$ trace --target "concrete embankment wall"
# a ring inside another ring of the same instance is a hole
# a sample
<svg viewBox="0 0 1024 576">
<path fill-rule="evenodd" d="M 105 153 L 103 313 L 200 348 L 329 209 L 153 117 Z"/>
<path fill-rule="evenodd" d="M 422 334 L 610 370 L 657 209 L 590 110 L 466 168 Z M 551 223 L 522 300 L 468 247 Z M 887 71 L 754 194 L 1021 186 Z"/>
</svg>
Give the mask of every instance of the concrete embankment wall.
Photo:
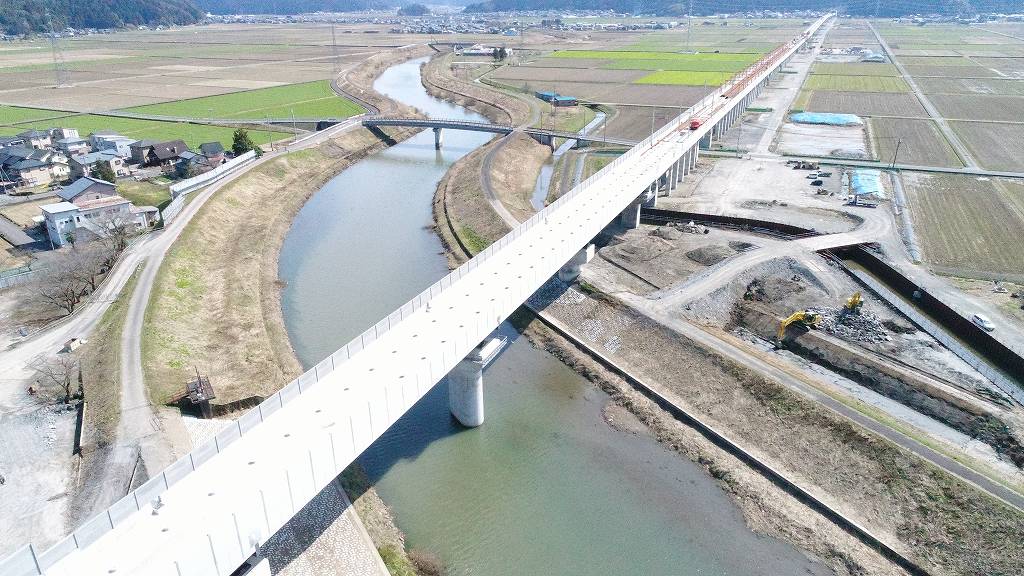
<svg viewBox="0 0 1024 576">
<path fill-rule="evenodd" d="M 939 421 L 958 431 L 989 444 L 999 453 L 1009 458 L 1018 466 L 1024 465 L 1024 447 L 999 417 L 1002 407 L 954 388 L 924 374 L 897 364 L 828 334 L 813 330 L 801 333 L 797 330 L 790 330 L 785 340 L 785 347 L 872 390 Z M 744 325 L 768 341 L 774 338 L 780 318 L 746 304 L 738 309 L 738 318 Z"/>
</svg>

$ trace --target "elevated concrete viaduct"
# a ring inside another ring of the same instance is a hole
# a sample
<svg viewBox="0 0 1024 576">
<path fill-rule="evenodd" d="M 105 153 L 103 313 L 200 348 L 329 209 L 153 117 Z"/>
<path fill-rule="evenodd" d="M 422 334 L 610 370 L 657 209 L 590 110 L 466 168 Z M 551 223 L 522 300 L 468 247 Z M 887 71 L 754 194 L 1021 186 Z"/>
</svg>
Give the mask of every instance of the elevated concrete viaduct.
<svg viewBox="0 0 1024 576">
<path fill-rule="evenodd" d="M 750 98 L 831 16 L 815 21 L 806 32 L 777 49 L 484 250 L 217 434 L 215 438 L 161 471 L 155 471 L 147 482 L 42 554 L 28 545 L 0 563 L 0 576 L 79 575 L 227 576 L 248 560 L 281 527 L 447 374 L 453 395 L 452 413 L 470 427 L 483 422 L 482 367 L 489 352 L 478 345 L 554 274 L 570 281 L 593 254 L 592 241 L 611 222 L 637 226 L 641 204 L 656 202 L 657 189 L 682 179 L 699 156 L 699 142 L 734 120 Z"/>
</svg>

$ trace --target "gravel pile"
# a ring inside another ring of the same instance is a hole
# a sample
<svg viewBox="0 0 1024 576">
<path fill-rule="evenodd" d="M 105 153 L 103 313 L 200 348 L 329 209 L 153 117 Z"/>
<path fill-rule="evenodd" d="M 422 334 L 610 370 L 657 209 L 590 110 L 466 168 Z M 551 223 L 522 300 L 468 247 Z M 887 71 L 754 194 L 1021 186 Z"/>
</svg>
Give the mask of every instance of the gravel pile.
<svg viewBox="0 0 1024 576">
<path fill-rule="evenodd" d="M 651 234 L 666 240 L 677 240 L 683 237 L 683 233 L 673 227 L 663 226 L 655 229 Z"/>
<path fill-rule="evenodd" d="M 736 253 L 735 251 L 726 245 L 713 245 L 703 246 L 686 252 L 686 256 L 693 261 L 706 266 L 712 266 L 730 257 Z"/>
<path fill-rule="evenodd" d="M 878 317 L 868 312 L 854 313 L 847 313 L 841 308 L 812 308 L 808 310 L 821 315 L 821 320 L 817 328 L 844 339 L 866 343 L 881 343 L 890 341 L 891 339 Z"/>
</svg>

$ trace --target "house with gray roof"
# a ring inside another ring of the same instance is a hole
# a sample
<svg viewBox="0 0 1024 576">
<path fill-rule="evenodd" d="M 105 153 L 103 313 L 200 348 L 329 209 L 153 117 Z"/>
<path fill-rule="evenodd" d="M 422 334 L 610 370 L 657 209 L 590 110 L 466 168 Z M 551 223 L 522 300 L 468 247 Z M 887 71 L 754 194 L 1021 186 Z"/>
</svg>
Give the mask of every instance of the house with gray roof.
<svg viewBox="0 0 1024 576">
<path fill-rule="evenodd" d="M 76 203 L 80 201 L 93 200 L 116 195 L 116 187 L 114 183 L 90 177 L 82 177 L 68 185 L 63 187 L 57 192 L 57 196 L 61 198 L 64 202 Z"/>
<path fill-rule="evenodd" d="M 110 167 L 116 176 L 126 176 L 129 172 L 123 158 L 112 152 L 108 151 L 99 151 L 73 157 L 69 160 L 69 164 L 72 178 L 79 178 L 90 175 L 97 164 L 103 163 Z"/>
</svg>

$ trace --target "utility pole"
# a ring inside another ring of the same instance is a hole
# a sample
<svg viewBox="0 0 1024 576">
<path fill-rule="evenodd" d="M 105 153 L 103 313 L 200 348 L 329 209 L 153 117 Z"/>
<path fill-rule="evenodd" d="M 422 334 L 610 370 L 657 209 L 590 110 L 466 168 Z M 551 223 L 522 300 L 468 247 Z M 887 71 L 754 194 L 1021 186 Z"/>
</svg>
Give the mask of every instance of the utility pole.
<svg viewBox="0 0 1024 576">
<path fill-rule="evenodd" d="M 692 20 L 693 3 L 692 0 L 689 0 L 687 12 L 687 31 L 686 48 L 686 52 L 691 52 L 691 42 Z"/>
<path fill-rule="evenodd" d="M 296 123 L 294 111 L 294 108 L 291 108 L 290 111 L 292 123 L 293 133 L 293 143 L 298 140 L 298 136 L 296 128 Z"/>
<path fill-rule="evenodd" d="M 739 120 L 738 126 L 736 146 L 736 156 L 738 159 L 741 155 L 740 150 L 740 142 L 741 138 L 743 121 L 742 122 L 742 116 Z"/>
<path fill-rule="evenodd" d="M 46 10 L 45 14 L 49 30 L 49 38 L 51 49 L 55 79 L 55 88 L 63 88 L 69 86 L 69 74 L 53 23 L 49 10 Z"/>
<path fill-rule="evenodd" d="M 890 167 L 890 169 L 894 169 L 896 162 L 898 153 L 901 146 L 902 141 L 901 137 L 900 139 L 898 139 Z"/>
<path fill-rule="evenodd" d="M 333 56 L 332 63 L 332 67 L 333 75 L 336 76 L 339 74 L 339 61 L 338 48 L 336 40 L 336 35 L 335 24 L 332 19 L 331 25 L 332 47 L 332 52 Z"/>
</svg>

